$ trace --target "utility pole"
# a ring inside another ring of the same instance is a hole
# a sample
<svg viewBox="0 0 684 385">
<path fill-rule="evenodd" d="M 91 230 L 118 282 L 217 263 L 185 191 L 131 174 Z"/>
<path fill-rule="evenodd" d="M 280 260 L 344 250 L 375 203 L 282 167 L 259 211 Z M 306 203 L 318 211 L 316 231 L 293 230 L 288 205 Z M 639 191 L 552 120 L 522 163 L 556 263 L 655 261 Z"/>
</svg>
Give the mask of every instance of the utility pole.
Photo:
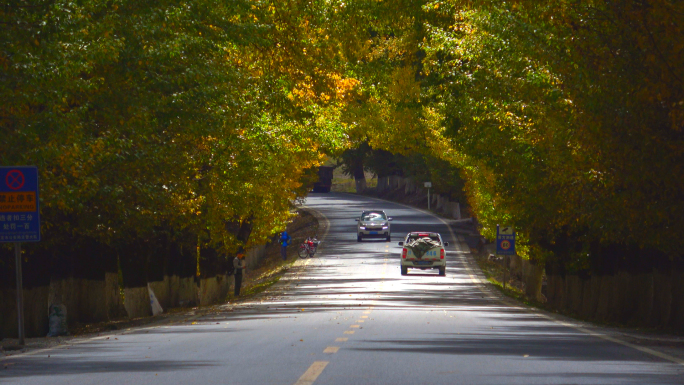
<svg viewBox="0 0 684 385">
<path fill-rule="evenodd" d="M 16 280 L 17 300 L 17 310 L 18 330 L 19 346 L 25 346 L 24 314 L 23 297 L 23 281 L 21 253 L 21 243 L 16 241 L 15 245 Z"/>
</svg>

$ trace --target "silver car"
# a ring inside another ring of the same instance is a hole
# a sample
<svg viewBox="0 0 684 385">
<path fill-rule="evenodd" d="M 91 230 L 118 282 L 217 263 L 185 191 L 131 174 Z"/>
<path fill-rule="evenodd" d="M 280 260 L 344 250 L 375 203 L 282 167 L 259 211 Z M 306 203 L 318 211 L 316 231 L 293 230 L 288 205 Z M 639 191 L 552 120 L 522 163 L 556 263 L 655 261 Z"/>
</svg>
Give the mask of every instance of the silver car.
<svg viewBox="0 0 684 385">
<path fill-rule="evenodd" d="M 385 212 L 381 210 L 366 210 L 361 213 L 361 216 L 354 219 L 358 222 L 357 231 L 357 241 L 360 242 L 365 238 L 385 238 L 386 241 L 391 241 L 391 235 L 390 222 L 392 218 L 387 216 Z"/>
</svg>

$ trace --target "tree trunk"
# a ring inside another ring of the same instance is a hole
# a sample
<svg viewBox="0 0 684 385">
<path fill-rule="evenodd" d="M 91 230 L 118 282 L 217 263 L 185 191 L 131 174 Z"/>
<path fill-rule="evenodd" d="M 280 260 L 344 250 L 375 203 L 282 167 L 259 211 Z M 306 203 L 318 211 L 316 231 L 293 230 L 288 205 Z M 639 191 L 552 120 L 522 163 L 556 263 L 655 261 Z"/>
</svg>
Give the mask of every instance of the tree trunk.
<svg viewBox="0 0 684 385">
<path fill-rule="evenodd" d="M 366 180 L 365 177 L 364 178 L 358 179 L 355 180 L 355 184 L 356 192 L 359 193 L 360 193 L 366 190 L 367 186 Z"/>
<path fill-rule="evenodd" d="M 531 299 L 539 302 L 543 302 L 543 297 L 541 291 L 542 283 L 542 279 L 544 270 L 543 266 L 538 266 L 530 261 L 528 260 L 523 260 L 523 276 L 525 283 L 525 293 L 527 297 Z"/>
<path fill-rule="evenodd" d="M 355 182 L 356 192 L 359 193 L 363 192 L 367 187 L 363 165 L 364 164 L 360 162 L 354 166 L 354 170 L 353 175 Z"/>
</svg>

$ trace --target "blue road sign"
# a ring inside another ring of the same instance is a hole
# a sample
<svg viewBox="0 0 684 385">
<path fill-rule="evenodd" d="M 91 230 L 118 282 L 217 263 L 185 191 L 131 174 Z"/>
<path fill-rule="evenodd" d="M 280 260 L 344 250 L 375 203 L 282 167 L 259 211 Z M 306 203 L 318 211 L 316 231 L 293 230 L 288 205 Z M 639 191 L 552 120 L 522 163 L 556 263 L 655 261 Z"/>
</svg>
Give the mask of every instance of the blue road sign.
<svg viewBox="0 0 684 385">
<path fill-rule="evenodd" d="M 497 252 L 498 255 L 515 255 L 515 240 L 516 236 L 514 231 L 512 227 L 506 227 L 500 228 L 497 224 L 497 238 L 496 242 Z"/>
<path fill-rule="evenodd" d="M 14 167 L 0 167 L 0 242 L 12 242 L 19 243 L 40 241 L 39 193 L 38 188 L 38 172 L 36 166 L 18 166 Z"/>
</svg>

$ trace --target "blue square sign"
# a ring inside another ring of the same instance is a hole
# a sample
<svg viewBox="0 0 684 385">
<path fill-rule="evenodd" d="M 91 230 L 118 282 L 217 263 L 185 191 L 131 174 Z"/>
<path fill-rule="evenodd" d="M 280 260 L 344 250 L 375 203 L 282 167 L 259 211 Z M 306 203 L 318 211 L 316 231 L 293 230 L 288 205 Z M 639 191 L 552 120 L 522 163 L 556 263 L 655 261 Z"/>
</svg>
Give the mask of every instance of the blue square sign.
<svg viewBox="0 0 684 385">
<path fill-rule="evenodd" d="M 13 167 L 0 167 L 0 242 L 6 242 L 19 243 L 40 241 L 39 193 L 38 188 L 38 172 L 36 166 L 17 166 Z"/>
<path fill-rule="evenodd" d="M 515 255 L 515 242 L 516 236 L 514 231 L 512 227 L 505 227 L 501 228 L 497 225 L 497 240 L 496 238 L 497 255 Z"/>
</svg>

